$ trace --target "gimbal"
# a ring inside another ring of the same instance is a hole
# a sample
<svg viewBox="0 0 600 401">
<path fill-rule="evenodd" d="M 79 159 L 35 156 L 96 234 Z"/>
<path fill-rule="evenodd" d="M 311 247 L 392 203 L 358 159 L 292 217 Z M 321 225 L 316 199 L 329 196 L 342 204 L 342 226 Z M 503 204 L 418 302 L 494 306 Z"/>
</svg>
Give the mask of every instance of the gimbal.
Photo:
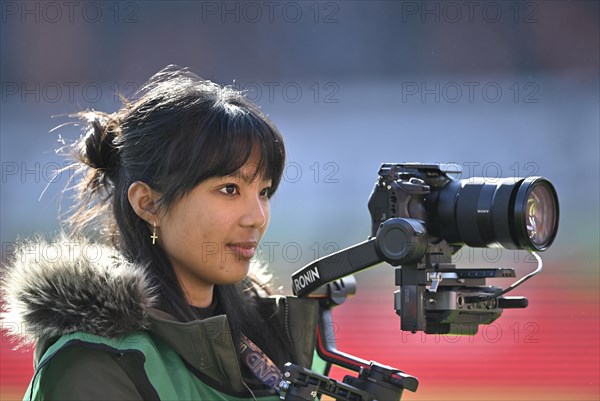
<svg viewBox="0 0 600 401">
<path fill-rule="evenodd" d="M 359 373 L 357 377 L 347 375 L 341 383 L 326 376 L 293 364 L 286 364 L 281 385 L 281 398 L 287 400 L 311 400 L 323 393 L 338 400 L 400 400 L 403 390 L 416 391 L 418 383 L 417 379 L 397 369 L 361 359 L 337 350 L 333 330 L 331 308 L 342 303 L 356 291 L 352 274 L 383 262 L 395 266 L 395 284 L 401 288 L 394 295 L 394 307 L 401 320 L 401 330 L 413 332 L 420 331 L 431 334 L 475 335 L 479 324 L 488 324 L 497 319 L 505 308 L 526 308 L 528 299 L 521 297 L 505 297 L 501 296 L 541 271 L 541 259 L 532 252 L 538 260 L 538 269 L 506 289 L 484 285 L 487 278 L 515 277 L 514 268 L 456 268 L 450 257 L 464 244 L 476 247 L 500 246 L 516 249 L 546 250 L 554 240 L 558 227 L 558 199 L 552 183 L 540 177 L 506 179 L 500 183 L 494 183 L 482 178 L 456 181 L 447 174 L 461 171 L 446 165 L 406 163 L 402 164 L 383 164 L 379 172 L 379 178 L 368 204 L 372 218 L 372 238 L 312 262 L 292 275 L 292 288 L 296 296 L 319 298 L 321 309 L 316 352 L 327 362 Z"/>
</svg>

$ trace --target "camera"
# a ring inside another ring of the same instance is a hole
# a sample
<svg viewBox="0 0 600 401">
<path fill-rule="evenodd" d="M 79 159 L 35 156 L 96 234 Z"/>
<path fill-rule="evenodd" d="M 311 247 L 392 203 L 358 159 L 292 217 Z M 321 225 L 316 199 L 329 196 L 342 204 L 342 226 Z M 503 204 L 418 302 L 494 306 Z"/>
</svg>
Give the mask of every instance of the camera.
<svg viewBox="0 0 600 401">
<path fill-rule="evenodd" d="M 542 177 L 514 178 L 492 178 L 476 177 L 459 180 L 453 179 L 451 175 L 462 173 L 460 166 L 447 164 L 428 164 L 410 163 L 394 164 L 386 163 L 380 167 L 378 181 L 369 200 L 368 205 L 372 219 L 372 235 L 376 235 L 379 225 L 390 218 L 398 217 L 418 219 L 424 222 L 431 242 L 436 244 L 444 241 L 451 246 L 491 247 L 500 246 L 509 249 L 526 249 L 542 252 L 552 244 L 558 228 L 558 199 L 555 189 L 549 181 Z"/>
<path fill-rule="evenodd" d="M 475 335 L 480 324 L 489 324 L 501 316 L 503 309 L 528 307 L 527 298 L 503 296 L 541 271 L 543 262 L 536 252 L 548 249 L 556 237 L 559 219 L 559 207 L 557 193 L 550 181 L 542 177 L 533 177 L 493 179 L 482 177 L 459 179 L 452 177 L 463 172 L 458 165 L 433 163 L 383 163 L 379 169 L 377 181 L 368 202 L 371 219 L 371 235 L 367 240 L 312 262 L 292 275 L 292 286 L 295 296 L 319 298 L 321 307 L 317 347 L 318 353 L 326 362 L 359 372 L 358 377 L 345 376 L 343 384 L 296 365 L 286 365 L 287 380 L 282 381 L 285 399 L 305 399 L 302 394 L 326 394 L 340 400 L 400 399 L 403 390 L 417 391 L 418 380 L 394 368 L 363 360 L 337 350 L 332 332 L 327 329 L 332 327 L 331 308 L 340 304 L 357 289 L 352 274 L 383 262 L 395 266 L 395 283 L 399 288 L 394 294 L 394 308 L 400 317 L 400 330 L 412 332 L 422 331 L 429 334 Z M 497 247 L 530 251 L 538 262 L 538 268 L 505 289 L 485 284 L 487 279 L 517 277 L 513 268 L 458 268 L 452 261 L 452 256 L 464 245 L 472 247 Z"/>
<path fill-rule="evenodd" d="M 520 297 L 500 297 L 501 289 L 485 286 L 485 279 L 515 277 L 514 269 L 501 268 L 473 269 L 457 268 L 451 261 L 452 255 L 464 245 L 472 247 L 497 247 L 535 251 L 544 251 L 553 243 L 558 229 L 559 208 L 557 194 L 551 182 L 542 177 L 492 179 L 479 177 L 456 180 L 451 175 L 461 173 L 460 166 L 446 164 L 386 163 L 381 166 L 376 184 L 368 203 L 372 221 L 372 235 L 376 236 L 378 231 L 390 219 L 402 218 L 410 220 L 412 224 L 421 226 L 417 232 L 427 236 L 427 243 L 423 240 L 420 244 L 424 251 L 405 249 L 421 259 L 407 265 L 397 273 L 397 283 L 402 288 L 396 293 L 395 304 L 397 313 L 401 316 L 402 330 L 441 334 L 476 334 L 478 324 L 489 324 L 499 317 L 503 309 L 527 307 L 527 299 Z M 416 241 L 401 240 L 392 246 L 403 248 L 417 245 Z"/>
</svg>

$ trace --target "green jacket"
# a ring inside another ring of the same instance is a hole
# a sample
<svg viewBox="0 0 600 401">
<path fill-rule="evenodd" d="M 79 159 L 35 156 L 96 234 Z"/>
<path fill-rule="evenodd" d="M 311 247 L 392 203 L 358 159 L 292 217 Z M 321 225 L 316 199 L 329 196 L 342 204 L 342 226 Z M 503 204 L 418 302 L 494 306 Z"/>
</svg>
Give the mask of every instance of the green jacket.
<svg viewBox="0 0 600 401">
<path fill-rule="evenodd" d="M 50 258 L 28 251 L 33 246 L 43 249 L 42 242 L 21 245 L 3 286 L 7 312 L 2 317 L 5 324 L 11 323 L 26 328 L 23 340 L 36 343 L 35 372 L 24 399 L 33 400 L 229 400 L 260 398 L 278 400 L 273 391 L 254 386 L 242 374 L 227 320 L 225 315 L 184 323 L 153 307 L 155 300 L 142 267 L 124 263 L 111 248 L 98 247 L 100 255 L 94 258 L 84 257 L 85 243 L 51 244 L 58 249 L 59 256 Z M 310 368 L 313 362 L 318 306 L 313 300 L 280 297 L 265 297 L 257 300 L 262 303 L 261 311 L 275 329 L 284 331 L 292 349 L 293 363 Z"/>
</svg>

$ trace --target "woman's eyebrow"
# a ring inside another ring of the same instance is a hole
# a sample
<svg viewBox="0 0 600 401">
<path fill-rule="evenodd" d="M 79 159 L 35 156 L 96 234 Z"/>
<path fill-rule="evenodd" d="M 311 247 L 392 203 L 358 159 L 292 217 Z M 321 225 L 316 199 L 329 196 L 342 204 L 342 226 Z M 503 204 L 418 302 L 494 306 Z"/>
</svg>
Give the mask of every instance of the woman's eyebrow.
<svg viewBox="0 0 600 401">
<path fill-rule="evenodd" d="M 234 173 L 224 177 L 226 178 L 241 179 L 248 184 L 258 180 L 261 181 L 265 182 L 269 182 L 272 180 L 271 179 L 264 176 L 264 174 L 259 173 L 249 174 L 243 173 L 240 171 L 238 171 Z"/>
</svg>

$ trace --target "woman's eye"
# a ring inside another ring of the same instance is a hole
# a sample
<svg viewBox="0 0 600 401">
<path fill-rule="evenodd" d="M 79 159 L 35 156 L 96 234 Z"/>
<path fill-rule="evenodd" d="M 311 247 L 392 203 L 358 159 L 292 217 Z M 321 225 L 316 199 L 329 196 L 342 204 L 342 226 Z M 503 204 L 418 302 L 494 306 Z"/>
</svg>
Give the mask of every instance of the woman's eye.
<svg viewBox="0 0 600 401">
<path fill-rule="evenodd" d="M 239 193 L 237 186 L 233 184 L 230 184 L 220 189 L 221 192 L 226 194 L 229 195 L 234 195 L 238 193 Z"/>
</svg>

